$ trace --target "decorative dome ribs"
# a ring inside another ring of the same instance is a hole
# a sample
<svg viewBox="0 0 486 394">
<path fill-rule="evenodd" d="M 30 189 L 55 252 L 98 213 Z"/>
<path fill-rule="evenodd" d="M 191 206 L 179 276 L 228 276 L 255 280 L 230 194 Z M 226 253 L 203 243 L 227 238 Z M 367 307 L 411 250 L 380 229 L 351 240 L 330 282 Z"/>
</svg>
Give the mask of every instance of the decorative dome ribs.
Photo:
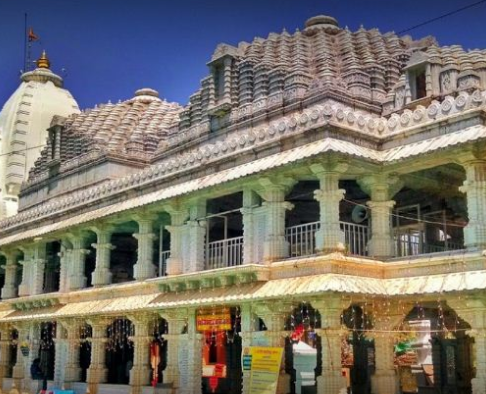
<svg viewBox="0 0 486 394">
<path fill-rule="evenodd" d="M 102 152 L 108 154 L 123 155 L 123 157 L 140 159 L 141 155 L 152 155 L 157 151 L 160 142 L 166 138 L 168 129 L 179 122 L 179 115 L 182 108 L 177 104 L 163 101 L 157 97 L 158 93 L 147 88 L 136 92 L 135 98 L 115 104 L 108 103 L 67 118 L 62 126 L 60 158 L 62 165 L 81 156 L 95 152 Z M 30 173 L 30 177 L 37 177 L 46 171 L 51 156 L 46 147 Z"/>
</svg>

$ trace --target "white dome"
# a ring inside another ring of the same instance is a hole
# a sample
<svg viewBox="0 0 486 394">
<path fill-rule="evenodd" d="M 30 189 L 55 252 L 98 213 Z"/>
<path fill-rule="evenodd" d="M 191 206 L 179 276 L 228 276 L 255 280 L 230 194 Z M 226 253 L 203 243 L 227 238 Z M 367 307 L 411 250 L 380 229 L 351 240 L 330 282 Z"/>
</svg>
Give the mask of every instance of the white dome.
<svg viewBox="0 0 486 394">
<path fill-rule="evenodd" d="M 17 213 L 17 198 L 22 182 L 27 179 L 29 171 L 33 166 L 46 142 L 49 126 L 54 115 L 65 116 L 80 112 L 77 103 L 69 92 L 62 88 L 62 79 L 47 68 L 38 68 L 33 71 L 24 73 L 21 78 L 22 82 L 18 88 L 5 104 L 0 114 L 0 219 Z"/>
</svg>

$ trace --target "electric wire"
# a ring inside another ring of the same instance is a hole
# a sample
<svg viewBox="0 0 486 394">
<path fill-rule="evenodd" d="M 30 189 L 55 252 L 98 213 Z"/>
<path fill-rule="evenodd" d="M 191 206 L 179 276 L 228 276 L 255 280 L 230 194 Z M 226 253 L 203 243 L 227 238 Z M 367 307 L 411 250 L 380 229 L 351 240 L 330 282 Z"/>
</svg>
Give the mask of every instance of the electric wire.
<svg viewBox="0 0 486 394">
<path fill-rule="evenodd" d="M 400 31 L 396 34 L 402 34 L 434 22 L 445 18 L 456 14 L 466 10 L 472 8 L 481 4 L 486 3 L 486 0 L 483 0 L 476 2 L 463 7 L 457 9 L 439 16 L 425 21 L 406 29 Z"/>
</svg>

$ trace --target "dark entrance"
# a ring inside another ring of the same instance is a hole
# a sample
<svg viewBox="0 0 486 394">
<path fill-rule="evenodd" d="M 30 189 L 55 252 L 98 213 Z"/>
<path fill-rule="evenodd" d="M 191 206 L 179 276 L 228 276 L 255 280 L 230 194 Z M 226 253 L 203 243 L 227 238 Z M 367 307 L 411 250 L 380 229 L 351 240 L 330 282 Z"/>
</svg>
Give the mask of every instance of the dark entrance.
<svg viewBox="0 0 486 394">
<path fill-rule="evenodd" d="M 116 319 L 113 324 L 108 327 L 107 331 L 108 343 L 107 341 L 106 360 L 106 366 L 108 370 L 108 383 L 117 384 L 128 384 L 130 374 L 129 372 L 133 365 L 133 357 L 134 355 L 132 342 L 128 339 L 133 333 L 133 327 L 131 322 L 126 319 Z"/>
<path fill-rule="evenodd" d="M 237 334 L 241 331 L 240 322 L 240 311 L 238 306 L 231 308 L 221 308 L 216 312 L 229 313 L 231 321 L 231 329 L 220 329 L 215 326 L 215 328 L 202 331 L 204 335 L 204 341 L 202 354 L 203 360 L 203 367 L 202 390 L 203 394 L 241 394 L 242 386 L 242 379 L 241 358 L 242 346 L 241 337 Z M 210 309 L 209 311 L 200 311 L 199 314 L 212 313 Z"/>
</svg>

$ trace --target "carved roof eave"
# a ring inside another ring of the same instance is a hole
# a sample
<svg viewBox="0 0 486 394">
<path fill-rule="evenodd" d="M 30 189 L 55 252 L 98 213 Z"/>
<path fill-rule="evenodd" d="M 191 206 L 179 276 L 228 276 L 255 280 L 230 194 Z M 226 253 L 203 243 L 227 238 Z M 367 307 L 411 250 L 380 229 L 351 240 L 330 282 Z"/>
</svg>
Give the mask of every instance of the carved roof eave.
<svg viewBox="0 0 486 394">
<path fill-rule="evenodd" d="M 222 145 L 206 145 L 195 151 L 190 151 L 171 159 L 165 163 L 160 163 L 130 176 L 102 184 L 100 190 L 91 188 L 85 190 L 78 196 L 69 196 L 53 203 L 49 201 L 34 210 L 23 211 L 12 219 L 6 219 L 1 224 L 3 234 L 15 232 L 33 221 L 52 220 L 53 216 L 75 209 L 79 209 L 78 200 L 86 204 L 95 205 L 136 188 L 149 189 L 160 182 L 166 185 L 169 180 L 180 178 L 181 172 L 195 176 L 196 169 L 209 164 L 214 165 L 222 160 L 230 160 L 233 155 L 242 153 L 241 149 L 252 153 L 257 146 L 280 143 L 282 132 L 284 138 L 297 138 L 305 131 L 323 124 L 331 124 L 344 129 L 353 129 L 364 138 L 375 135 L 384 141 L 391 137 L 399 139 L 404 135 L 409 136 L 427 128 L 434 127 L 444 121 L 454 123 L 467 117 L 484 117 L 485 92 L 478 91 L 470 95 L 463 92 L 456 98 L 446 97 L 442 103 L 434 102 L 427 108 L 418 108 L 404 113 L 400 116 L 394 114 L 388 119 L 380 118 L 332 107 L 331 105 L 317 106 L 313 110 L 307 109 L 301 114 L 291 114 L 269 124 L 268 129 L 262 128 L 239 132 L 237 138 L 231 135 L 227 141 L 218 142 Z"/>
<path fill-rule="evenodd" d="M 302 99 L 288 104 L 288 105 L 277 107 L 273 107 L 263 113 L 259 113 L 251 117 L 236 121 L 223 130 L 211 134 L 211 137 L 221 136 L 251 124 L 253 127 L 257 127 L 259 124 L 277 117 L 281 115 L 283 110 L 287 113 L 300 110 L 304 107 L 306 107 L 331 99 L 343 104 L 347 104 L 358 110 L 362 110 L 376 114 L 380 114 L 382 109 L 380 104 L 371 100 L 366 100 L 363 98 L 355 98 L 344 91 L 331 86 L 323 89 L 312 92 Z M 204 133 L 197 138 L 189 138 L 185 141 L 177 143 L 162 151 L 156 151 L 151 162 L 155 163 L 176 153 L 200 144 L 208 139 L 208 133 Z M 237 112 L 240 107 L 236 107 L 231 110 Z"/>
<path fill-rule="evenodd" d="M 82 155 L 61 164 L 59 174 L 54 177 L 48 177 L 48 171 L 45 171 L 37 177 L 32 180 L 27 181 L 22 188 L 19 196 L 21 197 L 30 193 L 33 191 L 43 187 L 54 180 L 58 180 L 77 172 L 103 164 L 108 162 L 124 164 L 134 168 L 142 169 L 150 165 L 150 157 L 144 157 L 143 154 L 137 155 L 129 155 L 124 153 L 101 151 L 96 150 Z"/>
</svg>

